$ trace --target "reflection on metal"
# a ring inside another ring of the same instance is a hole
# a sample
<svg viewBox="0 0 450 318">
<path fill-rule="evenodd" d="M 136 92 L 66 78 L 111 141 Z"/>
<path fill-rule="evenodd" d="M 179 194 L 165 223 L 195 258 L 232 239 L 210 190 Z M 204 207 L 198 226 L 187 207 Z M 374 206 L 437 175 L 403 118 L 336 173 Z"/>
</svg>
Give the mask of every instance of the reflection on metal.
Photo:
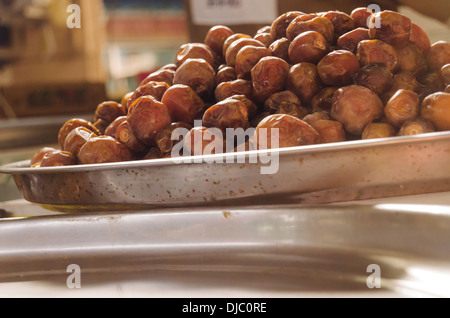
<svg viewBox="0 0 450 318">
<path fill-rule="evenodd" d="M 381 209 L 371 206 L 307 206 L 287 205 L 238 208 L 175 209 L 151 211 L 49 216 L 0 221 L 0 283 L 34 281 L 53 281 L 52 286 L 66 291 L 67 267 L 73 264 L 79 266 L 82 285 L 81 292 L 86 292 L 100 284 L 122 284 L 136 282 L 141 286 L 167 282 L 172 290 L 178 287 L 193 292 L 223 289 L 233 290 L 233 295 L 295 295 L 299 293 L 352 293 L 357 296 L 376 295 L 367 285 L 369 265 L 376 265 L 380 270 L 380 292 L 386 292 L 396 296 L 450 296 L 450 290 L 441 284 L 450 280 L 450 216 L 446 213 L 426 213 Z"/>
</svg>

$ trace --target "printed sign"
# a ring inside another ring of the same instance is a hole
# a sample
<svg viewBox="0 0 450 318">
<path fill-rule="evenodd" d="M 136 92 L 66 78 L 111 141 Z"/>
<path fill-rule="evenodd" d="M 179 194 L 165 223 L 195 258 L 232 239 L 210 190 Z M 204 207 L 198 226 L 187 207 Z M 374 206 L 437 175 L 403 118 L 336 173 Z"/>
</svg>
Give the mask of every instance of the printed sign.
<svg viewBox="0 0 450 318">
<path fill-rule="evenodd" d="M 195 25 L 216 25 L 221 24 L 226 25 L 249 24 L 261 24 L 270 23 L 278 17 L 278 7 L 277 0 L 190 0 L 192 20 Z"/>
</svg>

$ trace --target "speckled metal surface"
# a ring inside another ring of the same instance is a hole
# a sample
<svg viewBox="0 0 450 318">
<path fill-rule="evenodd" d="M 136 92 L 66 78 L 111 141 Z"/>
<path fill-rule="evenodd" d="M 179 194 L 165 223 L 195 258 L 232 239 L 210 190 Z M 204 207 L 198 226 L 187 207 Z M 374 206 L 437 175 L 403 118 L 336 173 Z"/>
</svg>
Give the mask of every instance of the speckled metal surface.
<svg viewBox="0 0 450 318">
<path fill-rule="evenodd" d="M 40 204 L 49 209 L 64 212 L 139 209 L 163 207 L 214 206 L 268 204 L 308 204 L 336 202 L 445 191 L 450 191 L 450 132 L 415 136 L 359 141 L 281 149 L 276 152 L 279 168 L 276 174 L 261 174 L 262 162 L 249 163 L 249 153 L 243 153 L 247 158 L 246 163 L 236 163 L 236 153 L 199 158 L 201 163 L 177 163 L 172 159 L 126 162 L 106 164 L 48 168 L 28 168 L 28 161 L 6 165 L 0 168 L 1 173 L 12 174 L 19 189 L 27 201 Z M 210 163 L 214 159 L 223 158 L 224 163 Z M 226 158 L 235 163 L 226 163 Z"/>
</svg>

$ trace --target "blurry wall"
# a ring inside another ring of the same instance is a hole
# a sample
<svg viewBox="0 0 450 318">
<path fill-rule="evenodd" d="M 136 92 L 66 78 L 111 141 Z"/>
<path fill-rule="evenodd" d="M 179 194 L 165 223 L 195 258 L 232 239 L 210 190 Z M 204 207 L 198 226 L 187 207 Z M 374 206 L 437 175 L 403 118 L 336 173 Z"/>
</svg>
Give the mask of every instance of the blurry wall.
<svg viewBox="0 0 450 318">
<path fill-rule="evenodd" d="M 0 117 L 23 117 L 64 113 L 75 113 L 91 111 L 105 96 L 105 74 L 102 53 L 105 36 L 105 21 L 102 0 L 33 0 L 3 1 L 1 5 L 0 24 L 3 31 L 0 50 L 0 90 L 2 106 L 0 112 Z M 68 22 L 75 11 L 67 11 L 71 4 L 79 5 L 80 28 L 71 28 Z"/>
</svg>

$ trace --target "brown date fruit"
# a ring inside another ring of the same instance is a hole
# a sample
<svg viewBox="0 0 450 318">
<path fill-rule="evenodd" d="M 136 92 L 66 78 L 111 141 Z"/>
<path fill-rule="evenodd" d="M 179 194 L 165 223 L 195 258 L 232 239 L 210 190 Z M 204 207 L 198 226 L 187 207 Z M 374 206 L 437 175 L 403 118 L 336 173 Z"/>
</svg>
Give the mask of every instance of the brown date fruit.
<svg viewBox="0 0 450 318">
<path fill-rule="evenodd" d="M 157 133 L 172 122 L 171 116 L 169 111 L 165 105 L 154 98 L 150 96 L 142 96 L 133 105 L 133 111 L 128 114 L 127 120 L 136 138 L 148 146 L 155 146 L 155 137 Z"/>
<path fill-rule="evenodd" d="M 417 80 L 414 74 L 410 72 L 402 71 L 394 75 L 393 82 L 392 81 L 391 91 L 395 92 L 400 89 L 407 89 L 413 91 L 417 93 L 420 93 L 421 89 L 421 85 L 420 84 Z"/>
<path fill-rule="evenodd" d="M 148 147 L 140 141 L 137 138 L 133 132 L 128 122 L 129 121 L 124 121 L 123 123 L 119 125 L 116 131 L 116 134 L 115 139 L 127 146 L 132 152 L 136 154 L 140 154 L 144 153 L 148 151 Z"/>
<path fill-rule="evenodd" d="M 94 127 L 95 127 L 100 131 L 100 135 L 104 135 L 105 132 L 110 123 L 102 119 L 99 119 L 93 123 Z"/>
<path fill-rule="evenodd" d="M 414 83 L 405 82 L 406 76 L 405 79 L 396 77 L 398 74 L 403 75 L 403 73 L 399 73 L 394 76 L 394 80 L 391 89 L 386 92 L 380 96 L 384 104 L 387 104 L 390 99 L 395 95 L 397 91 L 402 90 L 407 90 L 412 91 L 418 94 L 421 101 L 424 97 L 424 94 L 429 95 L 425 93 L 424 92 L 424 88 L 417 82 L 415 78 L 413 79 Z"/>
<path fill-rule="evenodd" d="M 385 116 L 388 122 L 393 126 L 399 128 L 403 125 L 403 123 L 409 120 L 416 119 L 420 114 L 420 104 L 419 95 L 413 91 L 401 89 L 397 91 L 387 103 L 384 110 Z"/>
<path fill-rule="evenodd" d="M 278 114 L 286 114 L 291 115 L 300 119 L 302 119 L 308 114 L 308 110 L 304 107 L 300 106 L 296 104 L 291 104 L 285 103 L 281 105 L 280 106 L 275 113 Z"/>
<path fill-rule="evenodd" d="M 331 110 L 334 93 L 339 89 L 339 87 L 329 86 L 330 87 L 326 87 L 321 90 L 316 94 L 314 96 L 311 101 L 311 109 L 312 113 L 321 112 L 323 111 L 329 113 Z"/>
<path fill-rule="evenodd" d="M 290 45 L 288 52 L 289 59 L 290 63 L 295 64 L 303 62 L 313 63 L 314 64 L 318 62 L 327 54 L 329 50 L 329 46 L 327 41 L 320 32 L 312 31 L 307 31 L 302 33 L 295 38 Z"/>
<path fill-rule="evenodd" d="M 318 132 L 312 127 L 301 119 L 290 115 L 282 114 L 274 114 L 266 117 L 260 122 L 256 128 L 253 144 L 257 145 L 257 149 L 267 149 L 291 147 L 316 144 L 320 143 L 321 138 Z M 272 140 L 278 143 L 278 145 L 272 144 Z M 278 134 L 278 140 L 274 139 Z"/>
<path fill-rule="evenodd" d="M 293 20 L 287 29 L 286 33 L 286 37 L 292 42 L 297 36 L 306 31 L 315 31 L 321 33 L 330 45 L 334 42 L 334 29 L 333 25 L 330 20 L 324 17 L 315 16 L 313 15 L 311 19 L 305 18 L 305 16 L 300 16 Z"/>
<path fill-rule="evenodd" d="M 417 76 L 416 78 L 420 84 L 421 84 L 428 88 L 433 89 L 435 93 L 436 92 L 442 90 L 445 86 L 441 73 L 441 70 L 436 70 L 432 71 L 428 71 Z"/>
<path fill-rule="evenodd" d="M 396 71 L 398 63 L 397 53 L 393 46 L 392 46 L 387 43 L 380 40 L 363 40 L 358 44 L 357 49 L 357 57 L 362 67 L 363 66 L 373 64 L 381 63 L 386 65 L 393 74 Z"/>
<path fill-rule="evenodd" d="M 426 133 L 431 133 L 436 131 L 431 121 L 428 120 L 423 118 L 417 118 L 417 119 L 406 121 L 401 128 L 398 133 L 398 136 L 407 136 L 418 135 Z"/>
<path fill-rule="evenodd" d="M 215 80 L 215 71 L 209 63 L 202 59 L 188 59 L 178 68 L 175 74 L 173 83 L 174 85 L 181 84 L 189 86 L 202 98 L 209 98 L 212 92 L 214 86 Z"/>
<path fill-rule="evenodd" d="M 176 66 L 179 67 L 188 59 L 203 59 L 213 67 L 214 67 L 215 63 L 215 56 L 213 52 L 206 44 L 200 43 L 189 43 L 181 45 L 176 54 L 175 61 Z"/>
<path fill-rule="evenodd" d="M 319 75 L 317 70 L 317 66 L 311 63 L 300 63 L 291 67 L 288 74 L 286 84 L 286 88 L 290 90 L 296 94 L 300 99 L 302 105 L 306 107 L 310 103 L 312 98 L 322 89 L 322 83 Z"/>
<path fill-rule="evenodd" d="M 148 75 L 145 79 L 140 82 L 139 86 L 142 86 L 150 82 L 162 82 L 167 83 L 170 87 L 173 83 L 173 79 L 175 74 L 175 70 L 169 69 L 160 69 Z"/>
<path fill-rule="evenodd" d="M 299 11 L 291 11 L 285 13 L 281 15 L 276 19 L 273 22 L 271 26 L 271 32 L 270 30 L 271 36 L 273 41 L 286 37 L 286 30 L 292 21 L 297 17 L 304 14 L 305 13 L 303 13 Z"/>
<path fill-rule="evenodd" d="M 272 43 L 269 47 L 270 52 L 271 50 L 271 55 L 282 59 L 289 63 L 289 49 L 291 42 L 286 38 L 280 38 Z"/>
<path fill-rule="evenodd" d="M 445 90 L 444 92 L 446 93 L 450 93 L 450 85 L 448 85 Z"/>
<path fill-rule="evenodd" d="M 196 156 L 207 155 L 220 154 L 226 152 L 226 142 L 223 138 L 221 130 L 217 128 L 198 127 L 194 127 L 187 133 L 183 141 L 183 151 L 185 151 L 184 155 L 189 155 Z"/>
<path fill-rule="evenodd" d="M 95 134 L 95 133 L 88 129 L 84 127 L 78 127 L 74 129 L 67 135 L 67 136 L 62 150 L 68 152 L 72 153 L 75 157 L 79 157 L 78 156 L 79 151 L 84 144 L 92 137 L 94 137 L 99 136 Z"/>
<path fill-rule="evenodd" d="M 169 88 L 163 96 L 161 101 L 168 109 L 172 119 L 174 121 L 184 122 L 192 125 L 194 121 L 203 110 L 205 106 L 204 102 L 195 92 L 190 86 L 184 85 L 178 84 L 180 85 L 175 85 Z"/>
<path fill-rule="evenodd" d="M 250 126 L 253 127 L 257 127 L 257 126 L 263 119 L 272 114 L 268 112 L 259 112 L 250 122 Z"/>
<path fill-rule="evenodd" d="M 236 67 L 236 61 L 237 55 L 241 49 L 245 47 L 246 46 L 253 46 L 266 48 L 264 44 L 257 40 L 253 39 L 242 38 L 233 42 L 229 47 L 226 52 L 225 58 L 227 66 L 231 66 Z"/>
<path fill-rule="evenodd" d="M 421 116 L 425 119 L 431 121 L 435 128 L 439 131 L 445 131 L 450 130 L 450 94 L 443 92 L 440 92 L 429 95 L 422 101 Z"/>
<path fill-rule="evenodd" d="M 160 151 L 157 147 L 151 147 L 149 151 L 147 153 L 143 158 L 142 160 L 151 160 L 162 159 L 166 157 L 160 152 Z"/>
<path fill-rule="evenodd" d="M 370 89 L 380 96 L 387 92 L 392 86 L 394 76 L 389 69 L 385 64 L 370 64 L 362 67 L 355 75 L 354 83 L 358 85 L 364 86 Z"/>
<path fill-rule="evenodd" d="M 257 30 L 255 35 L 257 35 L 263 33 L 269 33 L 270 35 L 271 29 L 271 25 L 268 25 L 264 26 Z"/>
<path fill-rule="evenodd" d="M 285 91 L 279 92 L 272 95 L 265 101 L 264 110 L 272 114 L 290 114 L 301 119 L 308 114 L 308 110 L 300 104 L 301 102 L 297 95 L 291 91 L 287 90 Z"/>
<path fill-rule="evenodd" d="M 438 41 L 431 46 L 426 55 L 427 63 L 429 70 L 438 70 L 442 68 L 445 64 L 450 64 L 450 43 L 443 41 Z"/>
<path fill-rule="evenodd" d="M 142 86 L 138 87 L 130 98 L 128 99 L 127 104 L 127 108 L 130 113 L 131 109 L 131 105 L 139 98 L 143 96 L 151 96 L 160 101 L 162 97 L 166 90 L 170 87 L 167 83 L 163 82 L 148 82 L 148 83 Z"/>
<path fill-rule="evenodd" d="M 360 65 L 357 58 L 353 53 L 346 50 L 336 50 L 326 55 L 319 63 L 317 67 L 318 73 L 323 83 L 329 86 L 343 86 L 349 84 L 351 84 L 355 75 L 360 69 Z"/>
<path fill-rule="evenodd" d="M 127 116 L 120 116 L 109 125 L 108 126 L 105 131 L 104 135 L 114 137 L 115 139 L 117 129 L 120 124 L 127 120 Z"/>
<path fill-rule="evenodd" d="M 225 132 L 227 128 L 235 129 L 240 128 L 246 129 L 250 127 L 248 113 L 246 105 L 242 102 L 236 99 L 230 98 L 219 102 L 206 110 L 202 118 L 203 126 L 208 127 L 218 128 Z"/>
<path fill-rule="evenodd" d="M 362 139 L 364 140 L 371 139 L 384 138 L 393 137 L 397 134 L 396 130 L 391 124 L 387 123 L 369 123 L 364 129 L 363 133 L 362 134 Z"/>
<path fill-rule="evenodd" d="M 411 27 L 410 38 L 410 42 L 416 46 L 422 53 L 422 54 L 426 55 L 431 46 L 431 42 L 428 36 L 424 30 L 420 27 L 417 25 L 413 23 Z"/>
<path fill-rule="evenodd" d="M 253 97 L 253 89 L 251 81 L 239 79 L 232 81 L 228 82 L 224 82 L 220 84 L 216 87 L 215 94 L 216 101 L 221 101 L 232 96 L 237 95 L 244 95 L 251 100 Z"/>
<path fill-rule="evenodd" d="M 67 136 L 72 130 L 78 127 L 85 127 L 98 135 L 101 135 L 101 132 L 90 122 L 84 119 L 80 118 L 73 118 L 75 119 L 68 120 L 61 128 L 58 134 L 58 143 L 62 150 L 63 146 L 64 148 L 64 143 Z"/>
<path fill-rule="evenodd" d="M 251 39 L 253 38 L 249 35 L 242 33 L 237 33 L 228 37 L 225 41 L 223 46 L 223 50 L 222 54 L 225 59 L 226 53 L 231 44 L 240 39 L 246 38 L 247 39 Z"/>
<path fill-rule="evenodd" d="M 254 36 L 254 39 L 264 44 L 267 49 L 272 43 L 272 38 L 270 33 L 259 33 Z"/>
<path fill-rule="evenodd" d="M 229 66 L 224 63 L 220 64 L 217 68 L 217 71 L 219 71 L 224 68 L 228 67 Z"/>
<path fill-rule="evenodd" d="M 367 7 L 358 7 L 353 10 L 350 15 L 352 18 L 354 22 L 356 28 L 364 28 L 368 29 L 369 27 L 369 18 L 371 17 L 372 13 Z"/>
<path fill-rule="evenodd" d="M 94 121 L 97 121 L 101 119 L 108 123 L 108 124 L 112 122 L 117 118 L 121 116 L 125 116 L 126 114 L 126 109 L 120 104 L 116 102 L 111 101 L 107 101 L 102 103 L 97 106 L 94 116 Z"/>
<path fill-rule="evenodd" d="M 338 37 L 354 29 L 355 29 L 355 23 L 352 17 L 346 13 L 339 11 L 329 11 L 319 15 L 328 19 L 332 22 L 336 36 Z"/>
<path fill-rule="evenodd" d="M 297 95 L 293 93 L 293 92 L 289 90 L 284 91 L 273 94 L 265 101 L 264 106 L 264 110 L 272 114 L 276 113 L 279 108 L 282 104 L 295 104 L 301 106 L 301 102 Z"/>
<path fill-rule="evenodd" d="M 248 114 L 248 118 L 251 119 L 255 116 L 257 115 L 259 108 L 255 103 L 244 95 L 234 95 L 230 97 L 227 99 L 232 99 L 240 101 L 246 106 Z"/>
<path fill-rule="evenodd" d="M 427 63 L 425 57 L 419 49 L 413 44 L 408 44 L 398 49 L 397 48 L 398 66 L 398 71 L 407 71 L 412 73 L 416 75 L 421 73 L 427 70 Z"/>
<path fill-rule="evenodd" d="M 253 93 L 256 100 L 263 103 L 269 96 L 277 92 L 284 90 L 287 76 L 289 72 L 289 64 L 285 61 L 279 58 L 270 56 L 261 59 L 251 71 L 251 75 L 253 87 Z"/>
<path fill-rule="evenodd" d="M 161 130 L 156 136 L 156 144 L 161 154 L 165 155 L 170 154 L 175 146 L 180 142 L 182 142 L 186 134 L 193 128 L 192 125 L 182 122 L 173 122 L 168 126 Z"/>
<path fill-rule="evenodd" d="M 444 86 L 446 86 L 450 85 L 450 63 L 445 65 L 440 69 L 439 76 L 439 77 Z"/>
<path fill-rule="evenodd" d="M 378 39 L 383 41 L 391 45 L 400 47 L 406 45 L 409 41 L 412 24 L 411 20 L 407 17 L 395 11 L 385 10 L 386 11 L 377 12 L 372 15 L 369 28 L 370 35 L 372 39 Z"/>
<path fill-rule="evenodd" d="M 237 79 L 237 73 L 235 68 L 230 66 L 226 66 L 219 69 L 216 74 L 215 85 L 216 87 L 222 83 L 224 82 L 228 82 L 233 81 Z"/>
<path fill-rule="evenodd" d="M 34 154 L 30 160 L 30 166 L 33 167 L 39 165 L 43 158 L 47 153 L 49 153 L 57 151 L 58 150 L 52 147 L 43 147 L 34 153 Z"/>
<path fill-rule="evenodd" d="M 128 101 L 134 93 L 134 91 L 130 92 L 129 92 L 124 95 L 123 96 L 121 100 L 121 104 L 124 108 L 127 114 L 128 112 Z"/>
<path fill-rule="evenodd" d="M 131 161 L 136 159 L 135 155 L 123 144 L 114 138 L 107 136 L 99 136 L 90 138 L 81 148 L 78 155 L 79 162 L 82 164 L 95 164 L 110 163 L 127 161 Z"/>
<path fill-rule="evenodd" d="M 417 80 L 421 85 L 420 93 L 421 99 L 422 99 L 434 93 L 442 91 L 445 89 L 445 84 L 444 86 L 443 80 L 441 76 L 440 71 L 428 71 L 418 76 Z"/>
<path fill-rule="evenodd" d="M 204 42 L 215 54 L 219 56 L 223 56 L 223 47 L 226 40 L 228 38 L 234 34 L 234 33 L 229 27 L 221 25 L 217 25 L 210 28 L 206 35 Z"/>
<path fill-rule="evenodd" d="M 249 45 L 242 48 L 238 53 L 236 57 L 235 64 L 236 73 L 238 78 L 240 79 L 251 80 L 251 72 L 254 66 L 263 58 L 272 55 L 269 49 L 265 47 L 258 47 Z"/>
<path fill-rule="evenodd" d="M 78 161 L 75 156 L 71 153 L 66 151 L 57 150 L 52 152 L 47 152 L 43 157 L 39 165 L 41 167 L 51 167 L 66 166 L 77 165 Z"/>
<path fill-rule="evenodd" d="M 321 115 L 322 112 L 318 112 L 307 116 L 302 119 L 306 122 L 318 132 L 321 138 L 321 143 L 328 143 L 341 142 L 346 141 L 346 134 L 345 130 L 343 126 L 340 122 L 328 118 L 327 113 Z M 316 114 L 321 114 L 317 116 Z"/>
<path fill-rule="evenodd" d="M 306 115 L 303 120 L 309 124 L 312 125 L 318 121 L 325 120 L 332 120 L 330 116 L 329 112 L 325 111 L 319 111 Z"/>
<path fill-rule="evenodd" d="M 354 135 L 361 135 L 366 125 L 383 116 L 384 106 L 378 95 L 366 87 L 357 85 L 350 85 L 337 90 L 333 98 L 333 103 L 331 111 L 331 117 L 342 123 L 346 131 Z"/>
<path fill-rule="evenodd" d="M 369 30 L 366 28 L 357 28 L 355 29 L 350 31 L 340 36 L 337 41 L 337 49 L 342 50 L 347 50 L 355 54 L 357 53 L 357 47 L 360 42 L 365 40 L 369 40 L 370 39 Z"/>
<path fill-rule="evenodd" d="M 176 71 L 177 67 L 176 64 L 172 63 L 168 64 L 167 64 L 161 67 L 159 70 L 171 70 Z"/>
</svg>

